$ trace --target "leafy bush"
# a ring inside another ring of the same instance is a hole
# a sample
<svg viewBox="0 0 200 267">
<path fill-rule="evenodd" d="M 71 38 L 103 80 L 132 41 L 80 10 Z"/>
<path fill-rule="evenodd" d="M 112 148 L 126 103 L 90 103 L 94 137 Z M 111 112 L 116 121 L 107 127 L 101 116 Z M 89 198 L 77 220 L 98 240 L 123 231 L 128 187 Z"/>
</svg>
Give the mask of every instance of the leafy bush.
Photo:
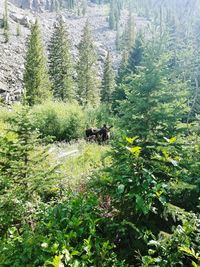
<svg viewBox="0 0 200 267">
<path fill-rule="evenodd" d="M 83 112 L 81 108 L 78 104 L 74 103 L 75 104 L 60 102 L 48 102 L 41 105 L 37 105 L 33 107 L 32 112 L 35 118 L 36 118 L 36 122 L 35 127 L 39 129 L 43 136 L 50 136 L 54 137 L 58 141 L 62 141 L 64 140 L 68 142 L 72 140 L 72 139 L 76 139 L 80 138 L 84 136 L 85 124 L 85 117 Z"/>
<path fill-rule="evenodd" d="M 105 217 L 104 232 L 108 237 L 116 246 L 117 255 L 126 260 L 130 264 L 136 265 L 141 263 L 142 255 L 147 255 L 149 243 L 151 239 L 158 241 L 158 237 L 163 233 L 176 241 L 176 245 L 169 243 L 167 239 L 164 241 L 159 240 L 161 243 L 161 250 L 155 248 L 155 254 L 164 261 L 163 265 L 156 265 L 156 261 L 154 266 L 176 266 L 171 262 L 183 264 L 179 266 L 182 266 L 190 260 L 179 251 L 179 247 L 189 247 L 195 249 L 198 247 L 200 240 L 195 240 L 194 237 L 198 227 L 198 222 L 197 217 L 176 206 L 172 210 L 170 202 L 177 193 L 172 191 L 171 184 L 177 181 L 182 181 L 182 176 L 186 171 L 183 167 L 180 168 L 182 162 L 181 149 L 175 137 L 157 142 L 148 140 L 147 142 L 137 138 L 129 138 L 124 136 L 113 144 L 112 156 L 113 162 L 109 168 L 95 181 L 91 181 L 91 188 L 95 189 L 101 199 L 105 199 L 109 198 L 109 203 L 104 211 Z M 185 202 L 189 202 L 191 194 L 185 195 Z M 151 261 L 146 262 L 144 257 L 144 266 L 150 266 Z M 179 228 L 183 229 L 183 237 L 178 230 Z M 196 203 L 198 200 L 198 195 L 196 194 Z M 135 251 L 139 251 L 139 256 Z"/>
<path fill-rule="evenodd" d="M 105 123 L 108 125 L 114 125 L 114 118 L 112 117 L 108 108 L 106 105 L 102 105 L 96 108 L 90 107 L 83 109 L 79 104 L 75 103 L 69 103 L 61 102 L 49 101 L 42 104 L 33 106 L 31 110 L 34 120 L 35 129 L 38 129 L 43 137 L 51 137 L 57 141 L 67 141 L 67 142 L 85 137 L 85 129 L 88 127 L 102 127 Z M 18 104 L 9 109 L 10 108 L 3 107 L 1 108 L 0 121 L 5 122 L 9 118 L 14 118 L 16 113 L 22 109 L 22 105 Z"/>
<path fill-rule="evenodd" d="M 40 211 L 37 217 L 37 223 L 34 230 L 34 235 L 29 227 L 25 226 L 21 235 L 14 229 L 10 229 L 8 236 L 8 238 L 3 240 L 0 245 L 0 266 L 25 266 L 29 267 L 44 266 L 69 266 L 73 267 L 77 266 L 84 267 L 88 266 L 123 267 L 127 266 L 122 262 L 118 261 L 116 255 L 113 251 L 113 245 L 108 242 L 101 234 L 100 224 L 103 219 L 98 213 L 98 200 L 94 194 L 89 194 L 85 195 L 79 194 L 69 194 L 66 200 L 52 207 L 44 207 Z"/>
<path fill-rule="evenodd" d="M 108 105 L 104 104 L 99 105 L 101 106 L 95 108 L 91 107 L 87 107 L 84 111 L 86 116 L 86 125 L 89 127 L 102 127 L 104 123 L 105 124 L 110 125 L 114 125 L 115 118 L 114 118 L 110 112 Z"/>
</svg>

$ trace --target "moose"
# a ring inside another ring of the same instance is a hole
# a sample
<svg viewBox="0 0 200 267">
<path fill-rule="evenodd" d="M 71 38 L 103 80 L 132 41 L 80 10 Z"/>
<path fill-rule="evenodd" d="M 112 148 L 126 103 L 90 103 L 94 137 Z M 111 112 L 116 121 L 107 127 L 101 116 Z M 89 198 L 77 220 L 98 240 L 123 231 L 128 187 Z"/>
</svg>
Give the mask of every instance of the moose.
<svg viewBox="0 0 200 267">
<path fill-rule="evenodd" d="M 110 129 L 114 126 L 107 127 L 105 123 L 102 128 L 98 129 L 99 128 L 92 128 L 86 129 L 85 133 L 86 135 L 86 140 L 90 142 L 91 141 L 98 142 L 99 144 L 104 143 L 108 140 L 110 139 Z"/>
</svg>

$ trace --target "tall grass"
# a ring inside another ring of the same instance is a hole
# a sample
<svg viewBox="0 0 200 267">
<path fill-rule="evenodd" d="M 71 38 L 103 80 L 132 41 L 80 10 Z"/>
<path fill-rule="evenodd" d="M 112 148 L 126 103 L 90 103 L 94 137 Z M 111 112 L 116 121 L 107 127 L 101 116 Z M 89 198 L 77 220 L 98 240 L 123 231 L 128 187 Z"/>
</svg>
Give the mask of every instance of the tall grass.
<svg viewBox="0 0 200 267">
<path fill-rule="evenodd" d="M 72 189 L 76 188 L 80 188 L 85 185 L 90 178 L 93 173 L 98 170 L 110 164 L 111 159 L 107 156 L 107 152 L 110 150 L 110 146 L 99 146 L 98 144 L 92 143 L 89 144 L 83 141 L 79 141 L 78 143 L 70 144 L 64 144 L 54 147 L 52 154 L 58 161 L 61 165 L 60 172 L 60 176 L 62 177 L 61 182 L 64 187 L 68 187 Z M 64 152 L 69 152 L 71 151 L 76 153 L 64 156 Z M 63 157 L 62 158 L 62 153 L 63 153 Z"/>
</svg>

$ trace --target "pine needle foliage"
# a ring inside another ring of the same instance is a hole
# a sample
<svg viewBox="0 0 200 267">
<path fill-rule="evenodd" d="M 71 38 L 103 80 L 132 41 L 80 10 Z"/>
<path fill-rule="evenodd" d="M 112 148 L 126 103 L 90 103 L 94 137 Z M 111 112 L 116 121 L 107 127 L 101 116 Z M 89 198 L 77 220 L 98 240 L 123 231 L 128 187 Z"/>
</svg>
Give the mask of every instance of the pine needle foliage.
<svg viewBox="0 0 200 267">
<path fill-rule="evenodd" d="M 112 95 L 115 85 L 114 73 L 113 71 L 111 59 L 110 54 L 110 53 L 108 50 L 106 60 L 104 66 L 103 77 L 102 81 L 101 96 L 101 101 L 107 103 L 111 103 L 112 101 Z"/>
<path fill-rule="evenodd" d="M 187 94 L 188 96 L 187 84 L 181 79 L 173 77 L 173 74 L 170 69 L 166 67 L 172 56 L 162 48 L 159 43 L 156 44 L 152 39 L 145 47 L 143 59 L 140 67 L 136 73 L 128 74 L 126 77 L 125 82 L 122 86 L 125 93 L 125 100 L 122 100 L 119 108 L 122 119 L 123 125 L 130 130 L 132 135 L 139 135 L 140 137 L 145 139 L 153 134 L 162 135 L 168 135 L 176 133 L 176 126 L 178 122 L 182 120 L 184 116 L 188 111 L 186 100 Z M 127 121 L 131 122 L 127 125 Z"/>
<path fill-rule="evenodd" d="M 32 213 L 29 209 L 37 204 L 37 200 L 45 194 L 55 181 L 56 176 L 55 171 L 55 166 L 49 164 L 48 157 L 48 150 L 42 148 L 40 136 L 37 130 L 35 130 L 33 118 L 30 114 L 29 108 L 25 106 L 13 117 L 8 120 L 7 125 L 7 129 L 0 136 L 0 180 L 1 184 L 0 191 L 0 203 L 2 210 L 0 222 L 0 230 L 4 230 L 12 224 L 16 224 L 19 220 L 26 221 L 26 213 Z"/>
<path fill-rule="evenodd" d="M 99 104 L 100 94 L 100 85 L 98 77 L 97 61 L 95 47 L 90 27 L 89 22 L 87 21 L 83 31 L 83 35 L 80 43 L 78 47 L 79 53 L 79 60 L 77 64 L 77 81 L 78 89 L 77 98 L 80 104 L 84 106 L 89 105 L 95 106 Z"/>
<path fill-rule="evenodd" d="M 62 17 L 59 17 L 57 24 L 55 26 L 54 31 L 49 44 L 49 71 L 50 79 L 52 83 L 52 88 L 54 97 L 60 100 L 65 101 L 72 101 L 75 95 L 74 89 L 73 72 L 72 60 L 70 48 L 70 43 L 68 33 L 65 28 L 65 25 Z"/>
<path fill-rule="evenodd" d="M 8 1 L 6 0 L 4 2 L 4 7 L 3 22 L 3 27 L 4 31 L 3 33 L 5 38 L 5 42 L 6 44 L 9 40 L 9 28 L 8 13 Z"/>
<path fill-rule="evenodd" d="M 31 34 L 28 41 L 28 47 L 26 57 L 24 77 L 23 78 L 25 93 L 25 102 L 30 105 L 38 104 L 47 99 L 51 97 L 51 86 L 48 73 L 47 66 L 46 58 L 44 52 L 41 39 L 39 25 L 37 20 L 32 26 L 31 30 Z"/>
</svg>

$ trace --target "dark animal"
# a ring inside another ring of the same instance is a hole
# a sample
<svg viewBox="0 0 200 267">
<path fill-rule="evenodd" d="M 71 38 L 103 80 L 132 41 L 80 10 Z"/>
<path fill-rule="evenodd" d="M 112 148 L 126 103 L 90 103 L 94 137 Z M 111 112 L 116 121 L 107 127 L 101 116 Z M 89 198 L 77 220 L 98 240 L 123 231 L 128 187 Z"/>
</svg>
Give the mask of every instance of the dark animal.
<svg viewBox="0 0 200 267">
<path fill-rule="evenodd" d="M 105 142 L 110 139 L 110 129 L 114 126 L 107 127 L 104 123 L 104 125 L 101 129 L 95 128 L 90 128 L 86 130 L 86 139 L 87 141 L 91 141 L 98 142 L 100 144 Z"/>
</svg>

